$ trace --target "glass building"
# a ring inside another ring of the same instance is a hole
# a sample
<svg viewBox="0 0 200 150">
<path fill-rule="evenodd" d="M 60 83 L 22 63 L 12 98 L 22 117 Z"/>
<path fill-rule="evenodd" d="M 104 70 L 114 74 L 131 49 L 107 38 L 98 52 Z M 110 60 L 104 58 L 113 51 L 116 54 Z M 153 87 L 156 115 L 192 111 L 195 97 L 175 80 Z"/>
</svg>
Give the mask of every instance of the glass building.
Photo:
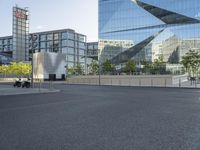
<svg viewBox="0 0 200 150">
<path fill-rule="evenodd" d="M 84 67 L 85 67 L 86 59 L 84 56 L 85 56 L 87 46 L 86 45 L 86 36 L 82 34 L 76 33 L 74 30 L 70 29 L 63 29 L 61 30 L 56 30 L 43 32 L 35 33 L 31 33 L 29 36 L 29 46 L 30 60 L 31 58 L 31 54 L 37 52 L 46 52 L 61 53 L 66 54 L 67 64 L 68 66 L 66 67 L 72 67 L 78 65 L 76 64 L 80 64 Z"/>
<path fill-rule="evenodd" d="M 74 30 L 70 29 L 63 29 L 61 30 L 57 30 L 42 32 L 34 33 L 30 33 L 28 39 L 28 56 L 27 61 L 30 61 L 32 57 L 32 53 L 39 52 L 46 52 L 61 53 L 66 54 L 66 56 L 68 67 L 76 66 L 77 64 L 81 64 L 84 68 L 85 66 L 86 60 L 85 55 L 87 47 L 86 38 L 86 36 L 82 34 L 76 33 Z M 15 60 L 16 49 L 13 48 L 13 36 L 9 36 L 5 37 L 0 37 L 0 60 L 4 62 Z M 20 59 L 20 61 L 24 61 L 24 59 Z M 23 51 L 21 55 L 25 53 Z"/>
<path fill-rule="evenodd" d="M 200 51 L 200 5 L 199 0 L 99 0 L 99 58 L 101 62 L 105 61 L 107 59 L 111 59 L 114 64 L 123 64 L 129 59 L 133 59 L 137 62 L 145 61 L 152 62 L 156 59 L 162 56 L 165 62 L 174 63 L 178 63 L 187 51 L 192 50 Z"/>
<path fill-rule="evenodd" d="M 86 58 L 85 56 L 87 52 L 87 45 L 86 40 L 87 40 L 85 35 L 78 33 L 71 29 L 65 29 L 49 31 L 33 33 L 29 33 L 29 11 L 25 8 L 21 8 L 17 7 L 13 7 L 13 24 L 12 28 L 13 28 L 12 36 L 0 37 L 0 64 L 8 64 L 12 61 L 30 61 L 32 58 L 32 53 L 41 52 L 46 52 L 59 53 L 66 54 L 67 67 L 74 67 L 78 64 L 82 65 L 85 70 L 86 68 Z"/>
</svg>

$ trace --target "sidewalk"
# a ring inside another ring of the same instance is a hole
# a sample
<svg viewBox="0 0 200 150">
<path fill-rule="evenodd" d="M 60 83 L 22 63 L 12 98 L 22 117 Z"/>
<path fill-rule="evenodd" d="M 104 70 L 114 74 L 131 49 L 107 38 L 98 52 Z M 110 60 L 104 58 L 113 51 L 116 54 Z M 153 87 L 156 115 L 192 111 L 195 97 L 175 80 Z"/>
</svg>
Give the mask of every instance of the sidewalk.
<svg viewBox="0 0 200 150">
<path fill-rule="evenodd" d="M 0 85 L 0 96 L 16 95 L 32 94 L 36 94 L 49 93 L 59 92 L 61 90 L 52 89 L 36 88 L 15 88 L 9 85 Z"/>
<path fill-rule="evenodd" d="M 200 88 L 200 83 L 199 82 L 195 84 L 196 83 L 192 83 L 192 85 L 190 81 L 185 81 L 187 82 L 183 82 L 179 85 L 180 84 L 176 84 L 172 87 L 188 88 Z"/>
</svg>

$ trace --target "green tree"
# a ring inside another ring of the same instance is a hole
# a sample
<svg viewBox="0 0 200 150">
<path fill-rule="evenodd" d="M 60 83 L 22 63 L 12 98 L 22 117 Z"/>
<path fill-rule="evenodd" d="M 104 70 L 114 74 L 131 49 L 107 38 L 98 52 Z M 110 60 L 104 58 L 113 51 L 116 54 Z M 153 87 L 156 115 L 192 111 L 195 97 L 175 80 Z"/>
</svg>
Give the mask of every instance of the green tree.
<svg viewBox="0 0 200 150">
<path fill-rule="evenodd" d="M 107 59 L 102 65 L 102 69 L 104 73 L 109 74 L 115 71 L 115 65 L 111 63 L 111 61 Z"/>
<path fill-rule="evenodd" d="M 68 68 L 67 69 L 68 74 L 73 75 L 82 75 L 83 73 L 83 68 L 79 63 L 77 66 Z"/>
<path fill-rule="evenodd" d="M 83 72 L 83 67 L 79 64 L 77 64 L 77 67 L 76 65 L 75 70 L 76 74 L 81 75 L 85 72 Z"/>
<path fill-rule="evenodd" d="M 154 60 L 154 61 L 151 65 L 151 69 L 152 73 L 157 74 L 159 74 L 165 72 L 165 66 L 164 68 L 165 62 L 163 60 L 163 56 L 158 57 L 160 58 Z"/>
<path fill-rule="evenodd" d="M 99 73 L 99 63 L 98 65 L 97 61 L 93 60 L 90 65 L 90 70 L 93 75 L 95 75 Z"/>
<path fill-rule="evenodd" d="M 143 67 L 142 70 L 142 72 L 148 74 L 146 73 L 150 73 L 150 71 L 152 68 L 152 63 L 146 61 L 142 61 L 141 63 Z"/>
<path fill-rule="evenodd" d="M 18 76 L 23 75 L 30 75 L 32 70 L 31 65 L 32 64 L 28 64 L 20 62 L 19 63 L 15 62 L 11 62 L 11 64 L 9 65 L 1 65 L 0 68 L 0 73 L 7 74 L 11 74 L 20 75 Z"/>
<path fill-rule="evenodd" d="M 186 55 L 182 57 L 182 61 L 181 62 L 183 65 L 186 71 L 186 73 L 187 71 L 190 77 L 193 76 L 191 77 L 199 76 L 200 68 L 200 53 L 195 51 L 196 50 L 189 50 L 188 54 L 187 52 Z"/>
<path fill-rule="evenodd" d="M 133 60 L 129 59 L 125 66 L 124 71 L 130 74 L 132 74 L 135 70 L 135 66 L 136 68 L 135 62 Z"/>
<path fill-rule="evenodd" d="M 73 75 L 75 75 L 76 74 L 75 67 L 71 67 L 67 68 L 67 70 L 68 74 Z"/>
</svg>

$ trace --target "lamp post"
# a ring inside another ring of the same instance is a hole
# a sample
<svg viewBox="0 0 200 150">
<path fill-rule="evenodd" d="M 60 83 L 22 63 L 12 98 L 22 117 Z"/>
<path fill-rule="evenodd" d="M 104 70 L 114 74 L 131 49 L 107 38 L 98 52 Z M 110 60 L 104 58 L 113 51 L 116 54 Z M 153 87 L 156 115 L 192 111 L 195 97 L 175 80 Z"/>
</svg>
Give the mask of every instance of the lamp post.
<svg viewBox="0 0 200 150">
<path fill-rule="evenodd" d="M 32 41 L 31 46 L 31 58 L 32 56 L 31 61 L 32 70 L 31 73 L 31 87 L 33 88 L 34 81 L 33 80 L 33 33 L 31 36 L 31 43 Z"/>
<path fill-rule="evenodd" d="M 101 84 L 101 65 L 100 56 L 99 58 L 99 62 L 98 60 L 99 66 L 99 87 Z"/>
<path fill-rule="evenodd" d="M 33 73 L 34 68 L 33 67 L 33 58 L 34 48 L 37 46 L 33 44 L 36 42 L 34 41 L 38 38 L 33 34 L 31 34 L 31 41 L 30 39 L 31 43 L 31 58 L 32 56 L 31 63 L 32 68 L 31 79 L 31 87 L 33 88 L 34 87 L 33 84 L 34 84 Z"/>
</svg>

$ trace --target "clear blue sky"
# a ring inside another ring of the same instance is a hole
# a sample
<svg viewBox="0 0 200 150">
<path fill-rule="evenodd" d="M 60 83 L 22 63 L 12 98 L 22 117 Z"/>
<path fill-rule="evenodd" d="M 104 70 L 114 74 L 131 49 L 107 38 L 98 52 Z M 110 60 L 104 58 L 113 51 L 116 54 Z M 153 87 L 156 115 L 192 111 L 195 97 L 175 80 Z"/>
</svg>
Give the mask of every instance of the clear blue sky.
<svg viewBox="0 0 200 150">
<path fill-rule="evenodd" d="M 80 33 L 87 35 L 88 41 L 96 41 L 98 38 L 98 0 L 0 0 L 0 21 L 1 19 L 0 28 L 0 37 L 10 35 L 12 34 L 12 7 L 16 5 L 16 4 L 20 7 L 24 8 L 25 7 L 29 7 L 30 15 L 30 32 L 48 31 L 49 30 L 69 28 L 73 29 Z"/>
</svg>

